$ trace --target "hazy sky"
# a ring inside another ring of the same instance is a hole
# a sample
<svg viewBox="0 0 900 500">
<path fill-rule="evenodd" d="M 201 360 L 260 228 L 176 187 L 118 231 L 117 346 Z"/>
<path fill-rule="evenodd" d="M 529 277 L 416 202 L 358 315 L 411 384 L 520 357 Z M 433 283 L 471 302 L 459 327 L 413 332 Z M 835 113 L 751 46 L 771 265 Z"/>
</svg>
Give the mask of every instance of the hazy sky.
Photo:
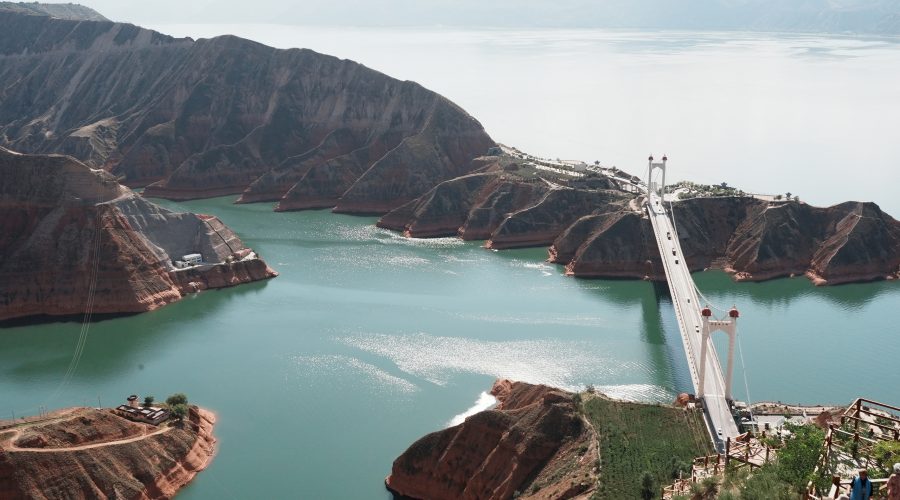
<svg viewBox="0 0 900 500">
<path fill-rule="evenodd" d="M 130 0 L 82 0 L 82 4 L 93 8 L 110 19 L 138 24 L 267 23 L 302 25 L 389 26 L 425 26 L 442 25 L 465 26 L 678 28 L 689 29 L 746 29 L 768 31 L 827 31 L 896 32 L 900 26 L 900 3 L 895 0 L 305 0 L 298 2 L 271 0 L 155 0 L 150 2 Z"/>
</svg>

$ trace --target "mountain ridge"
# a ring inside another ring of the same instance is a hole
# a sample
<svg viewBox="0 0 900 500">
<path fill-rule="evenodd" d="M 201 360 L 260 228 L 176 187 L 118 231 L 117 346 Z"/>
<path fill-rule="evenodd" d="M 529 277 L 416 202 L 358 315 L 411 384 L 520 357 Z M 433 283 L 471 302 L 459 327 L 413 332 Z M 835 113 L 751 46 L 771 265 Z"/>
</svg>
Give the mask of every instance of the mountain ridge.
<svg viewBox="0 0 900 500">
<path fill-rule="evenodd" d="M 146 195 L 180 199 L 242 194 L 242 201 L 277 201 L 293 190 L 292 196 L 281 209 L 295 209 L 314 200 L 316 206 L 336 206 L 349 213 L 383 213 L 414 198 L 448 177 L 467 173 L 471 160 L 495 144 L 480 124 L 457 105 L 414 82 L 397 80 L 357 63 L 305 49 L 276 49 L 231 35 L 201 40 L 178 39 L 129 24 L 58 19 L 0 11 L 0 70 L 0 146 L 28 153 L 64 153 L 116 175 L 131 187 L 147 187 Z"/>
</svg>

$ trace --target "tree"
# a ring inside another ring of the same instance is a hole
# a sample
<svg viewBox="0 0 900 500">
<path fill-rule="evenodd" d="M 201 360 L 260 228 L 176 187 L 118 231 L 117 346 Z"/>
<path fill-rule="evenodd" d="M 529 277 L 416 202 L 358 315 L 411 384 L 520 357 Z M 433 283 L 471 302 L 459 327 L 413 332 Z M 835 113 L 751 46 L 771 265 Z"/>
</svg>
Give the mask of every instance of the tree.
<svg viewBox="0 0 900 500">
<path fill-rule="evenodd" d="M 669 469 L 670 467 L 670 475 L 672 480 L 679 479 L 682 475 L 686 474 L 690 475 L 691 468 L 690 464 L 682 460 L 676 456 L 672 456 L 670 460 Z"/>
<path fill-rule="evenodd" d="M 643 500 L 653 500 L 656 496 L 656 492 L 657 488 L 656 483 L 651 473 L 647 471 L 645 471 L 642 476 L 641 481 L 641 491 L 640 495 Z"/>
<path fill-rule="evenodd" d="M 880 441 L 872 448 L 872 456 L 875 460 L 877 464 L 877 470 L 873 477 L 888 477 L 892 471 L 892 464 L 900 462 L 900 442 L 894 441 Z"/>
<path fill-rule="evenodd" d="M 813 425 L 796 425 L 787 423 L 785 427 L 791 432 L 791 438 L 787 440 L 784 446 L 778 453 L 777 477 L 788 484 L 797 492 L 802 492 L 806 489 L 808 482 L 814 478 L 813 472 L 820 456 L 822 446 L 825 436 L 824 431 Z"/>
<path fill-rule="evenodd" d="M 595 160 L 594 163 L 594 165 L 599 166 L 600 164 L 599 160 Z"/>
<path fill-rule="evenodd" d="M 144 406 L 147 407 L 151 406 L 155 400 L 154 396 L 150 395 L 146 395 L 144 399 Z"/>
<path fill-rule="evenodd" d="M 792 194 L 791 192 L 787 192 L 785 198 L 789 200 L 792 198 Z"/>
<path fill-rule="evenodd" d="M 166 400 L 167 405 L 174 406 L 179 404 L 188 405 L 188 400 L 187 396 L 183 393 L 176 393 L 169 396 Z"/>
<path fill-rule="evenodd" d="M 782 195 L 780 194 L 776 195 L 774 197 L 775 200 L 780 200 L 782 199 Z"/>
<path fill-rule="evenodd" d="M 187 416 L 189 409 L 186 404 L 176 404 L 172 406 L 171 405 L 170 410 L 173 416 L 175 416 L 180 423 L 183 419 Z"/>
</svg>

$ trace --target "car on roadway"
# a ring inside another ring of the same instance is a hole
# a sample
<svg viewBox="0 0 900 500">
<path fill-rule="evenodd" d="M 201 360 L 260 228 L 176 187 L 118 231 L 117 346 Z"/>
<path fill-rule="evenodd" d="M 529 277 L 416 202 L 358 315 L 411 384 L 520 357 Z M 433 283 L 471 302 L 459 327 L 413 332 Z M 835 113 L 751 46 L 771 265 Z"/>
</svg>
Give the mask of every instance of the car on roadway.
<svg viewBox="0 0 900 500">
<path fill-rule="evenodd" d="M 716 433 L 717 431 L 717 436 L 721 439 L 723 436 L 723 432 L 721 428 L 717 428 Z"/>
</svg>

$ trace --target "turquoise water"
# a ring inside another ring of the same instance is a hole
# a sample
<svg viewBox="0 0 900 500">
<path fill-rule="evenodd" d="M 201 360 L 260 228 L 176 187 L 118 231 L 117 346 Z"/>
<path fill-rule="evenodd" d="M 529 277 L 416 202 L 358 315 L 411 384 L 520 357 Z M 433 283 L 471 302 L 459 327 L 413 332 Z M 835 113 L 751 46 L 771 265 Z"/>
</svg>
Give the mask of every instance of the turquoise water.
<svg viewBox="0 0 900 500">
<path fill-rule="evenodd" d="M 667 401 L 690 385 L 670 302 L 661 287 L 642 281 L 579 280 L 563 276 L 561 267 L 544 263 L 545 249 L 494 252 L 456 239 L 410 240 L 373 226 L 375 219 L 337 215 L 328 212 L 272 213 L 270 204 L 232 205 L 227 198 L 165 205 L 219 216 L 282 275 L 276 279 L 229 289 L 204 292 L 154 312 L 94 323 L 74 378 L 54 395 L 73 353 L 80 323 L 59 323 L 7 328 L 0 332 L 0 417 L 37 411 L 35 407 L 92 404 L 114 405 L 130 393 L 153 394 L 159 399 L 179 390 L 218 414 L 219 453 L 211 466 L 186 488 L 180 498 L 389 498 L 381 486 L 394 458 L 418 437 L 442 427 L 475 404 L 497 376 L 574 388 L 590 383 L 615 396 L 646 401 Z M 900 285 L 890 282 L 816 289 L 803 279 L 734 285 L 723 273 L 698 273 L 697 282 L 714 303 L 737 304 L 742 313 L 740 329 L 752 399 L 843 403 L 858 395 L 899 403 L 897 330 L 891 319 L 900 300 Z M 739 371 L 737 396 L 744 397 L 743 378 Z"/>
</svg>

